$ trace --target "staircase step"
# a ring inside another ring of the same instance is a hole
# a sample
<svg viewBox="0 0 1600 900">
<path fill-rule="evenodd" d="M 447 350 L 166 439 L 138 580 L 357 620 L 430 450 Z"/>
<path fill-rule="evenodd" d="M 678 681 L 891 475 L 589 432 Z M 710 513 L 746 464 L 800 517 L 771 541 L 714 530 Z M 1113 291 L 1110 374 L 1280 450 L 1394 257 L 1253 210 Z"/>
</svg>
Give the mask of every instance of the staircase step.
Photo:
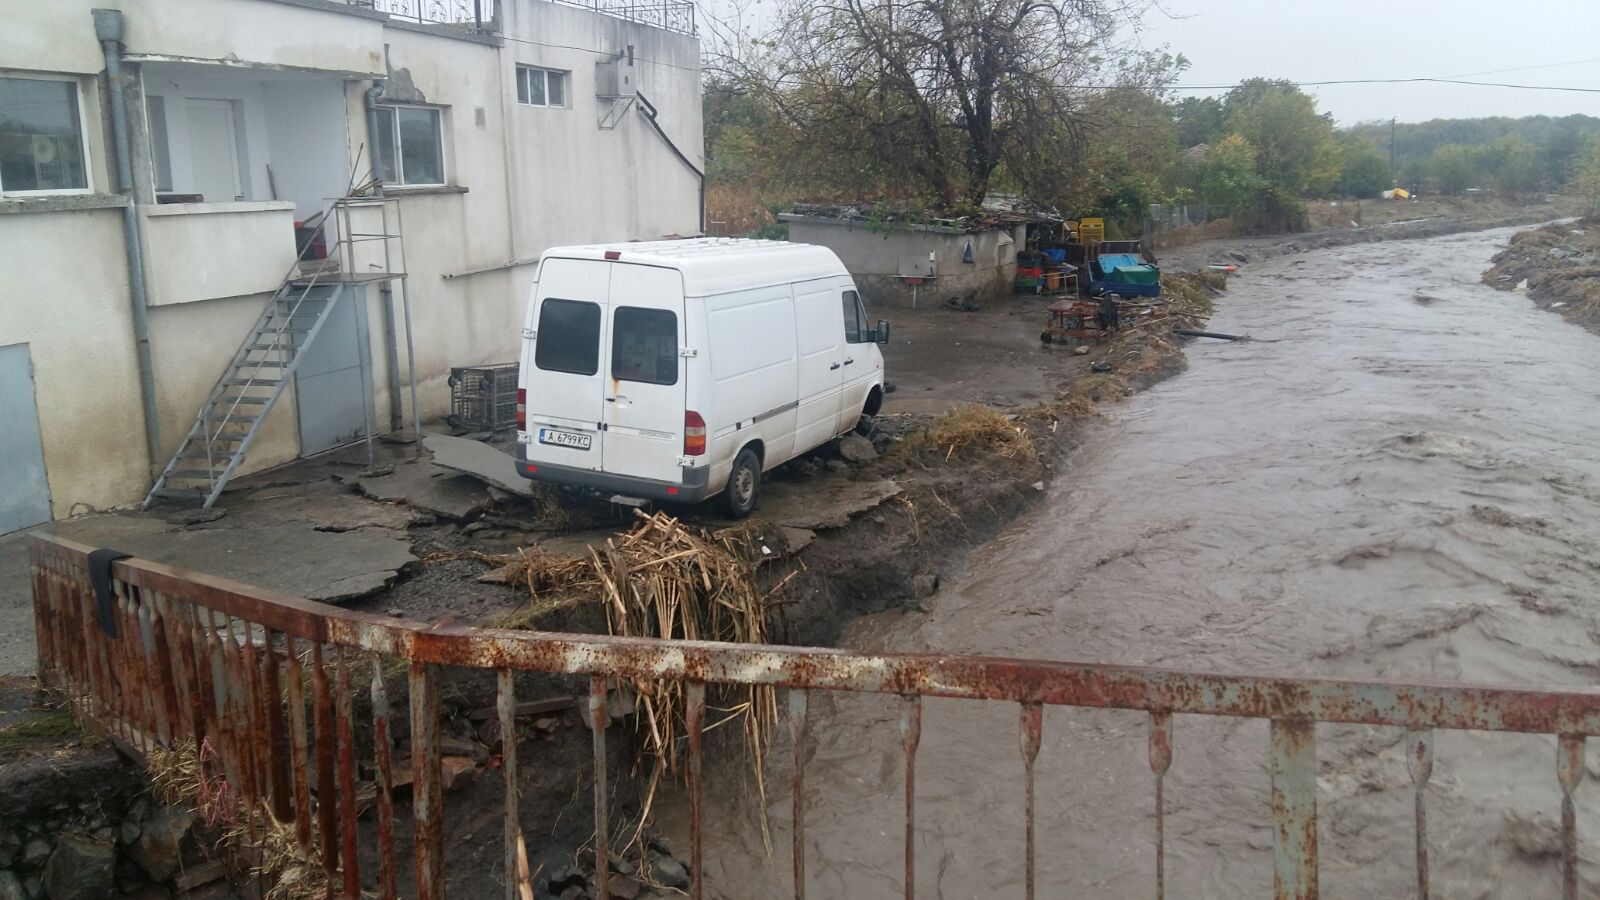
<svg viewBox="0 0 1600 900">
<path fill-rule="evenodd" d="M 247 360 L 240 363 L 240 368 L 248 368 L 252 367 L 267 368 L 286 368 L 290 363 L 285 361 L 277 360 Z"/>
<path fill-rule="evenodd" d="M 275 386 L 283 382 L 281 379 L 265 379 L 238 378 L 225 381 L 224 384 L 232 386 L 265 387 Z"/>
<path fill-rule="evenodd" d="M 288 343 L 252 343 L 247 345 L 244 349 L 252 351 L 268 351 L 287 352 L 291 353 L 295 352 L 300 348 Z"/>
<path fill-rule="evenodd" d="M 231 405 L 235 403 L 242 405 L 259 405 L 266 404 L 269 398 L 264 397 L 242 396 L 237 397 L 231 396 L 214 397 L 211 402 L 211 405 Z"/>
<path fill-rule="evenodd" d="M 172 469 L 165 474 L 168 479 L 175 478 L 190 480 L 201 480 L 213 481 L 222 473 L 205 469 Z"/>
</svg>

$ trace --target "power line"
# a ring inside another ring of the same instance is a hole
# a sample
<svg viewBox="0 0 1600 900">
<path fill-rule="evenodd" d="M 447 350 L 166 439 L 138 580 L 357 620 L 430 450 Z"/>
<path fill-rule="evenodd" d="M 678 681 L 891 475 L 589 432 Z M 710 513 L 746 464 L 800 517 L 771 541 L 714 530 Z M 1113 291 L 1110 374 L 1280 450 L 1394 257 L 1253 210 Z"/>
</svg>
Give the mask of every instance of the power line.
<svg viewBox="0 0 1600 900">
<path fill-rule="evenodd" d="M 1462 80 L 1453 78 L 1416 77 L 1412 78 L 1379 78 L 1292 82 L 1272 82 L 1298 87 L 1310 87 L 1335 85 L 1378 84 L 1433 83 L 1531 90 L 1589 93 L 1600 93 L 1600 88 L 1519 84 Z M 1217 84 L 1213 85 L 1172 85 L 1171 90 L 1231 90 L 1239 84 Z M 1115 85 L 1096 85 L 1085 87 L 1108 88 Z"/>
</svg>

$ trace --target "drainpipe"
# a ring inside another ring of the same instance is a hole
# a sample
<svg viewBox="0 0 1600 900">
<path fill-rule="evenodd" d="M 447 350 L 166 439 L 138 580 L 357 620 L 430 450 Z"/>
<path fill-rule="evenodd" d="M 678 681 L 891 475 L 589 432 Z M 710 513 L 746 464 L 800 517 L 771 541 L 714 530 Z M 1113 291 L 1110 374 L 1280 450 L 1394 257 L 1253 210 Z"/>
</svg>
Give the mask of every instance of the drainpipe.
<svg viewBox="0 0 1600 900">
<path fill-rule="evenodd" d="M 396 325 L 393 306 L 392 281 L 386 280 L 379 285 L 386 354 L 385 359 L 389 406 L 389 432 L 399 432 L 403 427 L 403 406 L 400 388 L 399 362 Z M 378 102 L 384 94 L 385 79 L 374 79 L 373 84 L 365 93 L 365 104 L 367 113 L 369 157 L 375 195 L 382 196 L 383 190 L 379 170 L 379 156 L 376 137 L 378 132 L 377 110 Z"/>
<path fill-rule="evenodd" d="M 119 190 L 127 195 L 128 203 L 123 208 L 124 237 L 130 288 L 131 308 L 149 467 L 152 473 L 161 465 L 162 451 L 157 410 L 156 386 L 152 360 L 142 237 L 136 187 L 133 180 L 126 104 L 122 83 L 123 77 L 120 45 L 123 33 L 123 14 L 116 9 L 92 9 L 96 35 L 102 46 L 106 66 L 116 169 Z"/>
</svg>

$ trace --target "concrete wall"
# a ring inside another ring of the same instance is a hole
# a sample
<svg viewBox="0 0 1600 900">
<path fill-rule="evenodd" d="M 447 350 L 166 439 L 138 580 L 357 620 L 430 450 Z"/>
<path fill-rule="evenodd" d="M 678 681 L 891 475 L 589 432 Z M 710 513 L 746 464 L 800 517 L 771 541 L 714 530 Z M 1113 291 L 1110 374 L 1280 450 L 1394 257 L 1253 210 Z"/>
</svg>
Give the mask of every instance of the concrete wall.
<svg viewBox="0 0 1600 900">
<path fill-rule="evenodd" d="M 898 277 L 902 258 L 926 259 L 930 253 L 934 254 L 936 279 L 917 288 L 916 296 L 919 307 L 976 292 L 980 300 L 994 300 L 1013 294 L 1016 264 L 1015 236 L 1011 230 L 993 229 L 972 234 L 903 229 L 888 231 L 874 230 L 860 223 L 807 220 L 788 220 L 789 241 L 827 246 L 835 252 L 855 279 L 869 305 L 882 308 L 908 308 L 912 302 L 912 287 Z M 963 262 L 967 242 L 971 241 L 974 261 L 970 264 Z"/>
<path fill-rule="evenodd" d="M 142 207 L 147 255 L 148 304 L 156 306 L 274 292 L 295 260 L 292 202 L 283 202 L 176 204 Z M 251 252 L 237 252 L 242 248 L 250 248 Z"/>
<path fill-rule="evenodd" d="M 697 40 L 540 0 L 504 0 L 505 42 L 461 39 L 383 22 L 381 17 L 269 0 L 53 0 L 19 5 L 0 32 L 0 69 L 81 74 L 92 184 L 102 194 L 112 191 L 107 112 L 96 77 L 104 69 L 89 10 L 97 5 L 125 10 L 127 55 L 145 92 L 165 98 L 175 190 L 184 192 L 181 130 L 185 98 L 212 97 L 238 103 L 246 192 L 256 204 L 146 209 L 152 340 L 163 457 L 146 459 L 120 211 L 103 196 L 24 204 L 0 200 L 0 269 L 9 276 L 0 314 L 0 343 L 28 342 L 35 362 L 42 434 L 55 514 L 136 503 L 191 425 L 198 408 L 245 336 L 292 257 L 290 222 L 343 191 L 353 167 L 359 183 L 370 174 L 364 94 L 375 75 L 385 76 L 390 100 L 439 107 L 444 118 L 447 188 L 389 190 L 400 200 L 423 418 L 447 412 L 449 367 L 515 360 L 524 306 L 538 254 L 553 245 L 698 233 L 699 182 L 634 107 L 609 130 L 598 127 L 609 103 L 596 100 L 594 62 L 634 47 L 636 83 L 656 106 L 662 127 L 696 167 L 704 165 Z M 251 451 L 244 472 L 279 464 L 299 454 L 293 391 L 281 400 Z M 569 71 L 567 109 L 532 108 L 515 102 L 518 63 Z M 367 290 L 378 422 L 387 425 L 388 397 L 382 292 Z M 152 176 L 142 139 L 133 156 L 146 192 Z M 268 162 L 281 203 L 269 203 Z"/>
</svg>

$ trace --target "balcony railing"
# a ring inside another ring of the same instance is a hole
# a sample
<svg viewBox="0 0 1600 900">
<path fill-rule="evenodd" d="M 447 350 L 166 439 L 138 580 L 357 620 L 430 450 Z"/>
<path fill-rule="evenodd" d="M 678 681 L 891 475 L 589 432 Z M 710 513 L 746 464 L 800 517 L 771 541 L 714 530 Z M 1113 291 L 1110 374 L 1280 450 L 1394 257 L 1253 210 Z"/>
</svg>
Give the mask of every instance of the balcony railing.
<svg viewBox="0 0 1600 900">
<path fill-rule="evenodd" d="M 457 25 L 481 32 L 497 31 L 495 9 L 500 0 L 344 0 L 350 5 L 376 10 L 396 19 L 427 24 Z M 618 18 L 686 35 L 696 35 L 695 4 L 686 0 L 549 0 L 568 6 L 590 10 Z"/>
</svg>

